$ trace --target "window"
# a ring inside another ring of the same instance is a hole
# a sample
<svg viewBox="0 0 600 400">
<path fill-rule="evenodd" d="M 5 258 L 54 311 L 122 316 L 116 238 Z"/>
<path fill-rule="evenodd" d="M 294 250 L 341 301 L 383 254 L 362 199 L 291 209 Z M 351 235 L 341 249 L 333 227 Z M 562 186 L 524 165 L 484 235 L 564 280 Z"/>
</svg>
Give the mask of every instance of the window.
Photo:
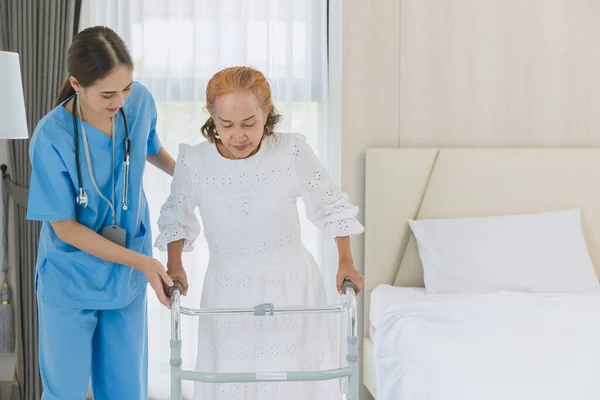
<svg viewBox="0 0 600 400">
<path fill-rule="evenodd" d="M 330 150 L 322 139 L 327 133 L 327 2 L 320 0 L 219 0 L 167 0 L 145 1 L 141 0 L 96 2 L 83 0 L 80 30 L 92 25 L 104 25 L 112 28 L 126 41 L 135 63 L 134 78 L 144 84 L 151 92 L 156 100 L 159 118 L 157 130 L 164 146 L 175 158 L 180 142 L 194 144 L 204 140 L 199 130 L 207 118 L 204 98 L 207 82 L 217 70 L 234 65 L 250 65 L 264 72 L 271 85 L 276 108 L 285 117 L 277 129 L 284 132 L 299 132 L 305 135 L 310 144 L 321 157 Z M 157 302 L 154 295 L 149 293 L 149 365 L 150 399 L 167 399 L 169 395 L 169 312 Z M 193 252 L 183 255 L 191 286 L 189 295 L 183 300 L 186 307 L 199 307 L 203 280 L 208 258 L 207 244 L 200 237 Z M 156 220 L 170 190 L 170 177 L 148 165 L 144 180 L 155 236 L 157 231 Z M 195 369 L 197 321 L 185 319 L 182 323 L 183 352 L 185 369 Z M 305 218 L 303 207 L 299 204 L 304 240 L 307 247 L 316 257 L 320 265 L 324 265 L 319 233 Z M 186 398 L 191 398 L 192 384 L 188 382 L 184 389 Z M 166 254 L 156 251 L 155 257 L 166 264 Z"/>
</svg>

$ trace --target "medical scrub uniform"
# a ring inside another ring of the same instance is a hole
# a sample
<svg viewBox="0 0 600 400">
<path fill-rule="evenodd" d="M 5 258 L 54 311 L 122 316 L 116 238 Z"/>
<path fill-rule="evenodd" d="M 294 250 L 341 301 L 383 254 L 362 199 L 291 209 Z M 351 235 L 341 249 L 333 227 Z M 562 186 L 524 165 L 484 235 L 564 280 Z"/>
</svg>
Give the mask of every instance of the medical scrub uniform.
<svg viewBox="0 0 600 400">
<path fill-rule="evenodd" d="M 79 188 L 75 150 L 73 115 L 61 104 L 47 114 L 38 124 L 31 139 L 30 156 L 32 165 L 27 218 L 42 221 L 35 281 L 39 318 L 39 357 L 42 381 L 44 388 L 42 400 L 85 399 L 91 375 L 95 400 L 147 400 L 147 326 L 146 279 L 143 273 L 129 266 L 110 263 L 77 249 L 58 238 L 49 221 L 76 220 L 101 235 L 104 228 L 114 224 L 110 206 L 96 191 L 90 178 L 82 137 L 81 121 L 77 118 L 79 142 L 79 160 L 83 187 L 88 196 L 88 207 L 75 203 Z M 141 83 L 134 82 L 131 92 L 123 107 L 128 125 L 131 144 L 128 186 L 127 211 L 122 206 L 125 123 L 120 111 L 116 117 L 114 163 L 112 138 L 84 122 L 93 174 L 99 190 L 111 201 L 114 176 L 116 224 L 126 230 L 126 248 L 151 256 L 152 246 L 148 207 L 142 180 L 147 154 L 157 155 L 161 146 L 156 130 L 157 112 L 153 97 Z"/>
</svg>

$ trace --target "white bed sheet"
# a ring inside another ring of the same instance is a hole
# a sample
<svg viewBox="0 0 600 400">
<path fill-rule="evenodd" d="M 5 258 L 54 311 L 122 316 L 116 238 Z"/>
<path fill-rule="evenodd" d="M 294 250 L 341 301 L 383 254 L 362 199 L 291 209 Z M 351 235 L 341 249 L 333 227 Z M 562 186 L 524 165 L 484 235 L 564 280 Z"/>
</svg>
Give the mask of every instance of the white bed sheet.
<svg viewBox="0 0 600 400">
<path fill-rule="evenodd" d="M 370 322 L 373 329 L 382 322 L 383 317 L 389 308 L 401 304 L 406 304 L 408 305 L 416 303 L 420 304 L 427 303 L 433 303 L 446 302 L 450 299 L 454 298 L 469 297 L 470 295 L 455 294 L 449 295 L 427 295 L 424 287 L 400 287 L 383 284 L 380 284 L 372 291 L 370 301 Z"/>
<path fill-rule="evenodd" d="M 501 292 L 488 294 L 426 295 L 422 288 L 403 288 L 381 285 L 372 292 L 370 311 L 377 381 L 377 400 L 560 400 L 568 399 L 587 400 L 600 400 L 600 294 L 532 294 Z"/>
</svg>

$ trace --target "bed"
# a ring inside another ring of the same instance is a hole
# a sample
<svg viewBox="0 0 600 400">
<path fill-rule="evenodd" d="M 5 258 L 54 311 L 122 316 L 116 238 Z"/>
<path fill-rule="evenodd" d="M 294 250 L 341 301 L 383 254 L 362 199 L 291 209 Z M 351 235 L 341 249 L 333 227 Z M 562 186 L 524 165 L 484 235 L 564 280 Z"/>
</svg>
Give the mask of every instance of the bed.
<svg viewBox="0 0 600 400">
<path fill-rule="evenodd" d="M 579 210 L 584 245 L 582 260 L 588 257 L 593 282 L 597 284 L 600 271 L 600 149 L 368 149 L 366 164 L 365 235 L 365 289 L 363 323 L 363 382 L 374 397 L 379 400 L 530 399 L 576 398 L 580 400 L 600 398 L 599 385 L 594 384 L 600 372 L 600 295 L 593 290 L 583 293 L 556 293 L 552 290 L 537 292 L 502 290 L 477 293 L 425 293 L 425 276 L 417 242 L 408 221 L 497 217 Z M 538 267 L 537 274 L 540 282 L 547 278 Z M 513 281 L 519 279 L 518 270 L 511 272 Z M 523 269 L 523 281 L 533 278 Z M 581 271 L 579 261 L 572 271 Z M 545 247 L 561 249 L 562 245 Z"/>
</svg>

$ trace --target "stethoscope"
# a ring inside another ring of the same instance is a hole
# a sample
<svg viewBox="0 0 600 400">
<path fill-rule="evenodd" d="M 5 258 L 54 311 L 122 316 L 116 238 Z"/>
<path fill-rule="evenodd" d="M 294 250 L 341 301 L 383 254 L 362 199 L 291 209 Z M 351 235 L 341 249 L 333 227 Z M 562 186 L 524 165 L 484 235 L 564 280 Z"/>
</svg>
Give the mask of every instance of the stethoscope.
<svg viewBox="0 0 600 400">
<path fill-rule="evenodd" d="M 88 203 L 88 196 L 83 187 L 80 164 L 79 151 L 79 135 L 77 123 L 76 108 L 81 118 L 81 128 L 86 158 L 88 169 L 92 183 L 97 193 L 108 203 L 111 208 L 113 219 L 113 223 L 116 224 L 116 214 L 114 206 L 115 179 L 114 172 L 114 164 L 116 149 L 116 143 L 115 139 L 116 129 L 116 118 L 112 118 L 112 141 L 113 145 L 112 158 L 112 201 L 110 201 L 103 195 L 98 187 L 93 174 L 87 137 L 83 123 L 80 103 L 77 93 L 74 98 L 73 110 L 72 114 L 74 131 L 75 149 L 76 163 L 79 189 L 76 198 L 76 203 L 81 206 L 87 207 Z M 123 108 L 120 108 L 120 112 L 123 118 L 125 129 L 125 137 L 123 141 L 124 162 L 123 166 L 124 172 L 123 179 L 122 202 L 122 210 L 128 210 L 128 187 L 131 144 L 127 121 Z"/>
</svg>

